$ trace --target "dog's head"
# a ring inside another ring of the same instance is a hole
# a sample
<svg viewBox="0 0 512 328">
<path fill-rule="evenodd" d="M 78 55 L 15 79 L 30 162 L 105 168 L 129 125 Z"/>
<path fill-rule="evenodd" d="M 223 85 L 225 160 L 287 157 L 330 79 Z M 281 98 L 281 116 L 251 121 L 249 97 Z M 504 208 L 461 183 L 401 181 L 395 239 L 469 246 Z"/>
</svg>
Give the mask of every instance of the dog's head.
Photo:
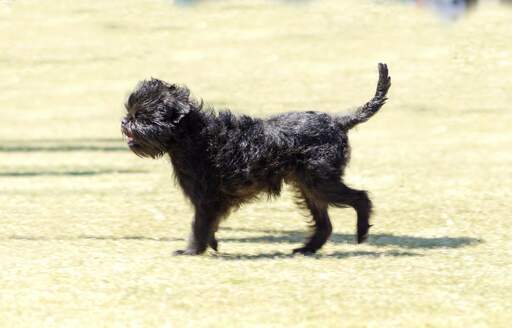
<svg viewBox="0 0 512 328">
<path fill-rule="evenodd" d="M 186 87 L 167 83 L 157 79 L 150 79 L 152 80 L 139 82 L 135 89 L 130 95 L 125 105 L 127 113 L 121 124 L 122 133 L 126 137 L 128 145 L 133 152 L 139 156 L 156 158 L 161 156 L 166 153 L 169 144 L 173 142 L 174 137 L 174 133 L 181 120 L 192 110 L 198 105 L 195 102 L 190 100 L 190 92 Z"/>
</svg>

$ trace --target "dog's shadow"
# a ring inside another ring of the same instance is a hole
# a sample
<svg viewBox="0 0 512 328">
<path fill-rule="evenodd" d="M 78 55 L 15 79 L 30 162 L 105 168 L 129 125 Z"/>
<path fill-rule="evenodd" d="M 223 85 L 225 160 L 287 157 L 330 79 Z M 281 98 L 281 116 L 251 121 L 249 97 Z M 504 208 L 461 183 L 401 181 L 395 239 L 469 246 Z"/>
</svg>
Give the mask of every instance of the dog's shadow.
<svg viewBox="0 0 512 328">
<path fill-rule="evenodd" d="M 403 250 L 363 251 L 337 251 L 330 253 L 325 253 L 321 251 L 309 258 L 338 258 L 361 257 L 373 258 L 386 257 L 400 257 L 423 256 L 425 255 L 412 250 L 452 249 L 475 245 L 483 242 L 483 240 L 470 237 L 421 237 L 383 233 L 370 235 L 367 243 L 372 246 L 391 247 L 399 248 Z M 287 243 L 300 245 L 304 240 L 306 235 L 304 231 L 294 230 L 273 230 L 238 228 L 224 227 L 219 230 L 221 252 L 212 254 L 211 258 L 225 260 L 283 259 L 301 256 L 292 254 L 291 249 L 287 252 L 276 252 L 255 254 L 222 253 L 222 243 Z M 87 239 L 85 240 L 113 240 L 117 241 L 128 240 L 158 242 L 184 242 L 184 238 L 152 237 L 135 235 L 131 236 L 113 236 L 109 235 L 103 236 L 83 235 L 75 237 L 57 237 L 51 238 L 47 237 L 25 236 L 14 235 L 6 238 L 10 240 L 39 241 Z M 328 241 L 335 244 L 355 244 L 355 237 L 351 234 L 345 234 L 333 233 Z M 258 233 L 263 235 L 244 237 L 222 237 L 222 231 Z"/>
<path fill-rule="evenodd" d="M 369 251 L 346 251 L 348 252 L 337 251 L 330 253 L 324 253 L 320 250 L 319 253 L 305 256 L 309 258 L 317 259 L 328 258 L 336 258 L 340 259 L 354 257 L 363 257 L 376 258 L 388 256 L 393 257 L 423 256 L 424 255 L 412 252 L 390 251 L 383 251 L 379 252 Z M 287 253 L 283 252 L 277 252 L 254 254 L 235 254 L 218 252 L 220 253 L 212 253 L 212 258 L 224 260 L 249 260 L 272 259 L 278 260 L 279 259 L 295 258 L 305 257 L 301 254 L 293 254 L 291 251 Z"/>
<path fill-rule="evenodd" d="M 371 257 L 376 258 L 384 256 L 398 257 L 411 256 L 423 256 L 423 254 L 409 251 L 415 249 L 420 249 L 425 250 L 443 248 L 459 248 L 478 244 L 484 242 L 480 239 L 469 237 L 421 237 L 402 235 L 384 234 L 371 234 L 367 244 L 374 246 L 390 246 L 405 249 L 408 251 L 391 250 L 383 251 L 352 251 L 342 252 L 338 251 L 331 253 L 324 254 L 320 252 L 312 256 L 314 258 L 323 258 L 330 257 L 337 258 L 360 257 Z M 275 230 L 265 230 L 225 227 L 220 230 L 247 232 L 256 232 L 265 233 L 265 235 L 238 238 L 228 237 L 219 239 L 220 242 L 257 243 L 300 243 L 304 241 L 305 235 L 304 231 L 292 230 L 285 231 Z M 269 253 L 248 255 L 244 254 L 232 254 L 216 253 L 213 257 L 226 260 L 245 260 L 290 258 L 298 255 L 289 253 L 277 252 Z M 355 244 L 355 237 L 351 234 L 345 234 L 333 233 L 329 240 L 330 243 L 341 244 Z"/>
<path fill-rule="evenodd" d="M 410 249 L 457 248 L 482 242 L 482 240 L 476 238 L 468 237 L 419 237 L 403 235 L 397 235 L 382 233 L 380 234 L 371 234 L 367 243 L 376 246 L 393 246 Z M 271 243 L 298 243 L 302 242 L 307 234 L 303 231 L 295 230 L 288 230 L 284 231 L 278 230 L 264 230 L 240 228 L 234 228 L 227 227 L 219 229 L 222 231 L 257 232 L 265 233 L 265 235 L 252 237 L 232 238 L 221 238 L 220 240 L 224 242 Z M 345 234 L 333 233 L 329 239 L 329 242 L 337 244 L 351 244 L 355 243 L 355 235 L 351 234 Z"/>
</svg>

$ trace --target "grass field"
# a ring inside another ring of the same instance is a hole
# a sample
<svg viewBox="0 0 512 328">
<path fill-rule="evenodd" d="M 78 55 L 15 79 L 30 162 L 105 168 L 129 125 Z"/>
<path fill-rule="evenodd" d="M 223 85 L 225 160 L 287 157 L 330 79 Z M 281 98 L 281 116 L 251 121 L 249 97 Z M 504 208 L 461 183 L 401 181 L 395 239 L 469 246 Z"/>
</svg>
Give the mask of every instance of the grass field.
<svg viewBox="0 0 512 328">
<path fill-rule="evenodd" d="M 178 7 L 167 1 L 19 1 L 0 1 L 0 326 L 185 327 L 509 327 L 512 320 L 512 223 L 512 48 L 511 9 L 486 1 L 462 20 L 448 24 L 429 12 L 395 2 L 321 0 L 294 5 L 278 1 L 210 1 L 194 7 Z M 172 251 L 184 246 L 193 211 L 173 182 L 168 161 L 140 159 L 128 151 L 121 138 L 119 124 L 126 95 L 140 78 L 156 77 L 186 84 L 207 102 L 242 113 L 264 116 L 283 111 L 313 109 L 335 113 L 364 103 L 374 91 L 379 60 L 388 63 L 393 81 L 389 103 L 369 122 L 352 131 L 353 158 L 347 173 L 347 182 L 356 188 L 370 190 L 376 207 L 372 234 L 367 245 L 354 244 L 355 216 L 352 210 L 331 210 L 335 233 L 328 244 L 314 257 L 290 256 L 291 250 L 299 245 L 308 231 L 305 218 L 287 191 L 279 200 L 254 202 L 233 214 L 219 230 L 220 253 L 194 257 L 172 257 Z"/>
</svg>

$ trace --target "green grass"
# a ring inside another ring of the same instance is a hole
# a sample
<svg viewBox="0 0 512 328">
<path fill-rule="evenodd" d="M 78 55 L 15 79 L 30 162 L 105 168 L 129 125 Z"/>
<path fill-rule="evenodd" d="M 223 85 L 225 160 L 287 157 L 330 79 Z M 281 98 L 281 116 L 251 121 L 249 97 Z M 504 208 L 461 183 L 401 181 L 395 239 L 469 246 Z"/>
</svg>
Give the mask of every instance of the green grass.
<svg viewBox="0 0 512 328">
<path fill-rule="evenodd" d="M 512 242 L 511 207 L 512 191 L 512 59 L 510 9 L 486 2 L 465 19 L 450 25 L 426 11 L 392 2 L 384 5 L 368 1 L 315 1 L 302 5 L 288 5 L 275 1 L 210 1 L 196 7 L 177 8 L 166 1 L 19 1 L 0 3 L 0 326 L 111 326 L 272 327 L 285 326 L 324 327 L 508 327 L 512 319 Z M 168 161 L 140 159 L 128 151 L 121 139 L 119 121 L 123 114 L 123 100 L 138 80 L 152 76 L 189 85 L 194 93 L 210 103 L 242 113 L 264 116 L 283 111 L 314 109 L 337 113 L 361 104 L 372 95 L 377 77 L 376 62 L 388 62 L 393 80 L 389 103 L 369 122 L 350 132 L 353 154 L 346 181 L 357 188 L 370 190 L 376 207 L 372 234 L 367 245 L 354 244 L 355 214 L 350 210 L 331 210 L 335 232 L 329 242 L 316 257 L 290 256 L 291 249 L 300 245 L 307 232 L 305 214 L 296 208 L 287 189 L 279 200 L 255 202 L 232 214 L 219 231 L 220 253 L 194 257 L 172 257 L 172 251 L 184 246 L 193 212 L 174 183 Z"/>
</svg>

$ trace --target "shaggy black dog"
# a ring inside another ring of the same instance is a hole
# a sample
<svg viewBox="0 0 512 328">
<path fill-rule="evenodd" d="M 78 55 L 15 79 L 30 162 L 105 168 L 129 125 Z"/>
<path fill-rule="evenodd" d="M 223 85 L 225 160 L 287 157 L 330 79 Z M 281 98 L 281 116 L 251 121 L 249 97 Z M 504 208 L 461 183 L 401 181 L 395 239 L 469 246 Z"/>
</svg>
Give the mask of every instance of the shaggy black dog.
<svg viewBox="0 0 512 328">
<path fill-rule="evenodd" d="M 366 192 L 347 187 L 341 179 L 351 153 L 346 132 L 356 125 L 367 120 L 378 111 L 385 102 L 390 83 L 386 64 L 379 64 L 379 79 L 375 97 L 352 113 L 338 116 L 319 112 L 290 112 L 263 119 L 231 114 L 228 110 L 217 113 L 192 97 L 186 87 L 168 83 L 155 79 L 140 82 L 126 102 L 127 115 L 122 122 L 122 131 L 131 150 L 138 156 L 156 158 L 169 153 L 177 181 L 195 208 L 192 230 L 187 249 L 175 253 L 193 255 L 203 253 L 209 246 L 217 250 L 215 235 L 221 219 L 226 217 L 230 211 L 255 198 L 263 192 L 271 196 L 279 196 L 283 182 L 292 185 L 297 193 L 298 203 L 310 210 L 314 223 L 314 232 L 305 245 L 293 251 L 304 254 L 314 254 L 329 238 L 332 228 L 328 213 L 328 206 L 353 207 L 357 213 L 357 240 L 360 244 L 367 239 L 372 205 Z"/>
</svg>

